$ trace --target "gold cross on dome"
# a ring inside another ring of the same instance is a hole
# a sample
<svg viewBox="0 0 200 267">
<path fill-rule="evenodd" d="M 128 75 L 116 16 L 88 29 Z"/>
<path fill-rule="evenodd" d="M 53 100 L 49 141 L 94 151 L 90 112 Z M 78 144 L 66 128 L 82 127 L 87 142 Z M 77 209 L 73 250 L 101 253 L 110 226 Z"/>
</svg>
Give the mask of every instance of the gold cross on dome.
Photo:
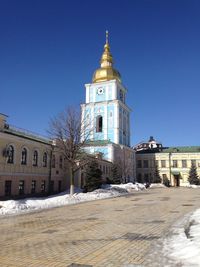
<svg viewBox="0 0 200 267">
<path fill-rule="evenodd" d="M 106 30 L 106 44 L 108 44 L 108 30 Z"/>
</svg>

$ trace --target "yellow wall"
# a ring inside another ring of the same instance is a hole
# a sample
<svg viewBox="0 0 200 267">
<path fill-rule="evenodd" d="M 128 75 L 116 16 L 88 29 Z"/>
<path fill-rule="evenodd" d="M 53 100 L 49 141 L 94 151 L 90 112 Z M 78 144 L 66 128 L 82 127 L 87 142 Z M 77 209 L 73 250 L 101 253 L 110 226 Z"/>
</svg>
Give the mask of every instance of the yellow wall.
<svg viewBox="0 0 200 267">
<path fill-rule="evenodd" d="M 186 185 L 188 182 L 189 171 L 191 166 L 191 160 L 196 160 L 197 174 L 198 172 L 199 178 L 200 176 L 200 152 L 176 153 L 174 152 L 170 154 L 168 153 L 158 153 L 140 154 L 136 154 L 136 166 L 139 160 L 143 161 L 142 162 L 142 168 L 137 168 L 137 177 L 139 173 L 141 173 L 143 178 L 145 173 L 147 173 L 153 177 L 155 170 L 155 161 L 157 161 L 161 177 L 161 179 L 165 173 L 168 179 L 170 179 L 170 164 L 171 166 L 171 184 L 174 185 L 174 177 L 173 173 L 178 172 L 176 173 L 180 173 L 180 185 Z M 182 160 L 186 160 L 187 164 L 187 167 L 185 168 L 182 167 Z M 144 168 L 144 160 L 148 160 L 148 168 Z M 162 167 L 161 164 L 161 160 L 164 160 L 166 163 L 166 167 Z M 177 160 L 177 167 L 173 167 L 173 160 Z"/>
<path fill-rule="evenodd" d="M 5 181 L 10 180 L 12 181 L 12 196 L 18 196 L 19 192 L 19 181 L 24 179 L 24 191 L 25 195 L 31 193 L 31 188 L 32 180 L 36 180 L 36 193 L 41 193 L 41 184 L 44 179 L 46 182 L 46 193 L 48 190 L 49 175 L 50 169 L 50 165 L 51 145 L 47 143 L 44 143 L 33 140 L 28 139 L 22 136 L 21 137 L 2 132 L 0 132 L 0 197 L 3 197 L 5 194 Z M 58 191 L 58 184 L 60 180 L 62 185 L 61 191 L 66 188 L 66 178 L 64 166 L 60 169 L 59 162 L 59 158 L 60 154 L 56 153 L 56 163 L 55 168 L 52 168 L 51 180 L 54 181 L 54 192 Z M 7 163 L 8 158 L 3 155 L 3 151 L 11 144 L 14 148 L 14 163 Z M 22 166 L 21 162 L 21 153 L 23 148 L 27 148 L 27 164 Z M 36 149 L 38 152 L 38 166 L 33 166 L 33 153 Z M 45 168 L 43 165 L 43 155 L 45 151 L 47 154 L 47 165 Z"/>
</svg>

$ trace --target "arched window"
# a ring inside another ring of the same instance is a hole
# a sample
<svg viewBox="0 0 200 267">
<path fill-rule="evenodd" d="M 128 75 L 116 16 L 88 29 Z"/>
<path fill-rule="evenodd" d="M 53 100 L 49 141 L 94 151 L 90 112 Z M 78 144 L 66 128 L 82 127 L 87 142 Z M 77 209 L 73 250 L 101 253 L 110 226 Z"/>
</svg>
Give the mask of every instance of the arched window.
<svg viewBox="0 0 200 267">
<path fill-rule="evenodd" d="M 59 166 L 62 170 L 63 166 L 63 160 L 62 156 L 60 156 L 59 161 Z"/>
<path fill-rule="evenodd" d="M 9 146 L 7 151 L 8 155 L 7 163 L 12 163 L 10 164 L 14 163 L 14 147 L 11 145 Z"/>
<path fill-rule="evenodd" d="M 38 152 L 35 150 L 33 154 L 33 166 L 38 166 Z"/>
<path fill-rule="evenodd" d="M 96 132 L 102 132 L 103 130 L 103 117 L 102 116 L 98 116 L 96 119 Z"/>
<path fill-rule="evenodd" d="M 21 163 L 22 165 L 26 165 L 27 163 L 27 149 L 25 148 L 22 149 L 21 159 Z"/>
<path fill-rule="evenodd" d="M 47 167 L 47 154 L 46 151 L 43 155 L 43 167 Z"/>
<path fill-rule="evenodd" d="M 52 168 L 55 168 L 55 155 L 52 155 L 52 162 L 51 165 L 52 163 Z"/>
</svg>

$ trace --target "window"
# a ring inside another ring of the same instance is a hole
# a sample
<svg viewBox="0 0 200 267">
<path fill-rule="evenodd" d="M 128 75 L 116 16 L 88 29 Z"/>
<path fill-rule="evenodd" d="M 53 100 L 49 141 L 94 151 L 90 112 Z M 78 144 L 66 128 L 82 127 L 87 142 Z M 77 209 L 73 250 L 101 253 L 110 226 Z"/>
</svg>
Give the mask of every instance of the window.
<svg viewBox="0 0 200 267">
<path fill-rule="evenodd" d="M 121 101 L 123 102 L 123 93 L 121 89 L 120 88 L 119 96 Z"/>
<path fill-rule="evenodd" d="M 31 189 L 31 194 L 34 194 L 36 191 L 36 180 L 32 180 Z"/>
<path fill-rule="evenodd" d="M 166 167 L 166 160 L 161 160 L 161 167 L 164 168 Z"/>
<path fill-rule="evenodd" d="M 158 160 L 155 160 L 154 165 L 155 163 L 155 168 L 156 166 L 159 167 L 159 165 Z"/>
<path fill-rule="evenodd" d="M 19 195 L 24 195 L 24 184 L 25 186 L 24 180 L 20 180 L 19 183 Z"/>
<path fill-rule="evenodd" d="M 143 166 L 144 168 L 148 168 L 148 160 L 144 160 L 143 162 Z"/>
<path fill-rule="evenodd" d="M 52 168 L 55 168 L 55 155 L 52 155 Z"/>
<path fill-rule="evenodd" d="M 27 163 L 27 149 L 25 148 L 22 149 L 21 160 L 21 165 L 26 165 Z"/>
<path fill-rule="evenodd" d="M 43 167 L 47 167 L 47 154 L 46 151 L 43 155 Z"/>
<path fill-rule="evenodd" d="M 173 167 L 176 168 L 178 167 L 178 163 L 177 160 L 173 160 Z"/>
<path fill-rule="evenodd" d="M 38 152 L 35 150 L 33 154 L 33 166 L 38 166 Z"/>
<path fill-rule="evenodd" d="M 187 161 L 186 160 L 182 160 L 182 168 L 187 168 Z"/>
<path fill-rule="evenodd" d="M 194 160 L 191 160 L 191 165 L 192 165 L 196 167 L 196 160 L 192 159 Z"/>
<path fill-rule="evenodd" d="M 141 160 L 137 160 L 137 168 L 142 168 L 142 161 Z"/>
<path fill-rule="evenodd" d="M 7 163 L 12 163 L 10 164 L 14 163 L 14 148 L 11 144 L 8 148 L 8 158 Z"/>
<path fill-rule="evenodd" d="M 45 193 L 46 185 L 46 181 L 44 179 L 41 183 L 41 193 Z"/>
<path fill-rule="evenodd" d="M 10 196 L 11 195 L 11 191 L 12 181 L 10 180 L 6 180 L 5 183 L 5 196 Z"/>
<path fill-rule="evenodd" d="M 62 156 L 60 156 L 59 161 L 59 166 L 62 170 L 63 166 L 63 160 Z"/>
<path fill-rule="evenodd" d="M 102 132 L 103 130 L 103 117 L 102 116 L 98 116 L 96 120 L 96 132 Z"/>
</svg>

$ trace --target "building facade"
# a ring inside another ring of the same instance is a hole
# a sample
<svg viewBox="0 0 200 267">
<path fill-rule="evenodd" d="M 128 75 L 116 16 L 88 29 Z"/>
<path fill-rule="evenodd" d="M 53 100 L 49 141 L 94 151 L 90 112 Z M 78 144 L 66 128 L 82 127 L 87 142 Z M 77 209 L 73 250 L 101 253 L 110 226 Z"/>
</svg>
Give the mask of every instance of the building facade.
<svg viewBox="0 0 200 267">
<path fill-rule="evenodd" d="M 85 150 L 90 154 L 102 153 L 104 159 L 114 163 L 115 162 L 123 166 L 123 177 L 124 181 L 132 181 L 134 177 L 134 170 L 135 155 L 134 151 L 130 146 L 130 109 L 126 103 L 126 99 L 127 89 L 122 85 L 120 73 L 115 69 L 113 67 L 113 59 L 110 51 L 110 47 L 108 41 L 108 36 L 106 36 L 106 42 L 100 63 L 100 68 L 95 71 L 93 76 L 92 83 L 85 84 L 86 92 L 85 104 L 81 104 L 83 128 L 85 133 L 84 139 L 88 139 L 88 144 Z"/>
<path fill-rule="evenodd" d="M 64 160 L 62 155 L 58 153 L 54 153 L 54 148 L 51 141 L 26 131 L 18 129 L 9 125 L 6 120 L 7 116 L 3 114 L 0 114 L 0 198 L 21 197 L 27 196 L 44 195 L 51 193 L 60 192 L 66 189 L 67 183 L 66 174 L 66 170 L 64 167 Z"/>
<path fill-rule="evenodd" d="M 136 153 L 136 160 L 137 172 L 136 176 L 138 181 L 143 182 L 151 182 L 155 174 L 156 167 L 157 165 L 162 180 L 167 179 L 169 180 L 172 186 L 183 186 L 188 184 L 188 178 L 190 169 L 192 165 L 196 166 L 198 175 L 200 178 L 200 146 L 186 147 L 172 147 L 164 148 L 159 142 L 158 144 L 160 145 L 153 148 L 143 149 L 142 151 L 141 149 L 137 150 L 138 145 L 136 148 L 137 152 Z"/>
</svg>

